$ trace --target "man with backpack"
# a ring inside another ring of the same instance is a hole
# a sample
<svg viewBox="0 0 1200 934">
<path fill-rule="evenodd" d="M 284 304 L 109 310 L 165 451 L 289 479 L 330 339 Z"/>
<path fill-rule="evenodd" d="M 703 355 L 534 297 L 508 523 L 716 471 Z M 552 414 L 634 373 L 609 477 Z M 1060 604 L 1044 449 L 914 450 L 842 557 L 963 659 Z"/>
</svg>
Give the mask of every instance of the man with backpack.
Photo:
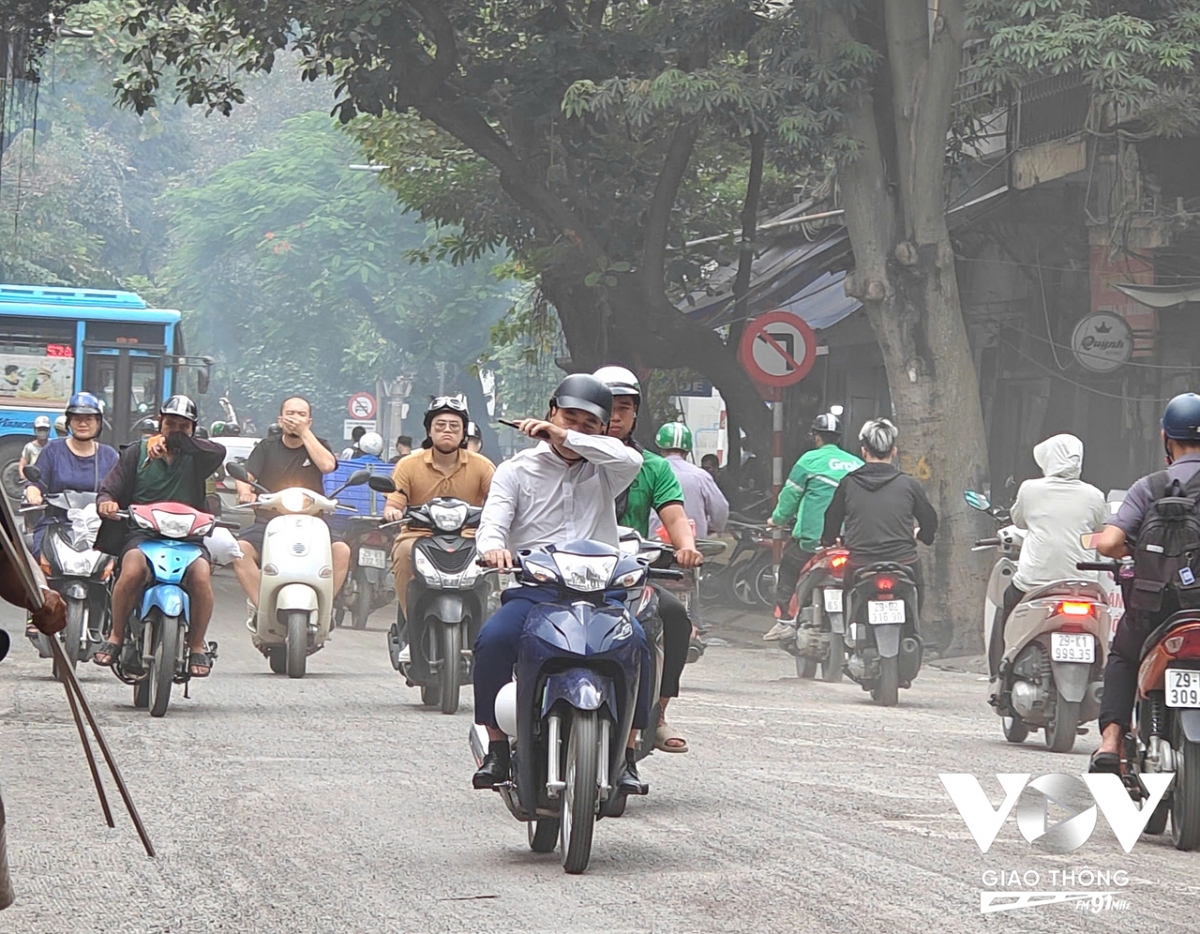
<svg viewBox="0 0 1200 934">
<path fill-rule="evenodd" d="M 1100 714 L 1101 745 L 1091 758 L 1090 772 L 1119 772 L 1121 743 L 1130 726 L 1142 645 L 1153 630 L 1178 609 L 1200 605 L 1200 395 L 1188 393 L 1175 396 L 1165 408 L 1161 425 L 1168 469 L 1139 479 L 1129 491 L 1115 519 L 1094 539 L 1095 548 L 1106 557 L 1119 558 L 1132 554 L 1135 562 L 1132 586 L 1126 588 L 1126 611 L 1116 630 L 1107 663 Z"/>
</svg>

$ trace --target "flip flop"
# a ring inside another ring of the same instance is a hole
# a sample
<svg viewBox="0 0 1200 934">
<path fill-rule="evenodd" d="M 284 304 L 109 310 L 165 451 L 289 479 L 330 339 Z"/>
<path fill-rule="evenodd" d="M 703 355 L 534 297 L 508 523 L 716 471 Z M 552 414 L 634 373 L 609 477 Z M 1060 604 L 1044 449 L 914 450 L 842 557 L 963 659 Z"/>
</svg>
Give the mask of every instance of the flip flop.
<svg viewBox="0 0 1200 934">
<path fill-rule="evenodd" d="M 1089 773 L 1097 773 L 1120 774 L 1120 754 L 1112 752 L 1097 752 L 1092 754 L 1089 765 Z"/>
<path fill-rule="evenodd" d="M 679 735 L 664 721 L 659 724 L 656 731 L 654 748 L 669 753 L 688 753 L 688 745 L 685 739 Z M 678 740 L 683 745 L 667 745 L 670 740 Z"/>
</svg>

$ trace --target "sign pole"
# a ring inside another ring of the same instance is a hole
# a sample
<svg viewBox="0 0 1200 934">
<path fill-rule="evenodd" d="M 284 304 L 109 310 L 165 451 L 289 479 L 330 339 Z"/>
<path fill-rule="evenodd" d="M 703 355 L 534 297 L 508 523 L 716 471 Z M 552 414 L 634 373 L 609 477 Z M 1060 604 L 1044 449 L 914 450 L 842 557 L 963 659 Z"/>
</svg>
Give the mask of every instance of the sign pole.
<svg viewBox="0 0 1200 934">
<path fill-rule="evenodd" d="M 771 401 L 773 429 L 772 484 L 774 497 L 777 503 L 784 482 L 783 473 L 783 388 L 774 388 Z M 775 528 L 772 542 L 773 561 L 777 570 L 780 563 L 784 542 L 783 529 Z"/>
</svg>

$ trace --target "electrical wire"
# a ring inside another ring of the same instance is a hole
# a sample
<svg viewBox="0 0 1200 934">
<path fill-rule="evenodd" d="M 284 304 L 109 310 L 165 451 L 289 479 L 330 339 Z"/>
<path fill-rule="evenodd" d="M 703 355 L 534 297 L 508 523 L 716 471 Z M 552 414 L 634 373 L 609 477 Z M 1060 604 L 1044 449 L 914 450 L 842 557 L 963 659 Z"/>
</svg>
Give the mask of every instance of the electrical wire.
<svg viewBox="0 0 1200 934">
<path fill-rule="evenodd" d="M 1096 395 L 1121 401 L 1165 403 L 1170 401 L 1174 397 L 1160 398 L 1131 397 L 1127 395 L 1112 393 L 1097 389 L 1063 375 L 1054 371 L 1033 357 L 1024 352 L 1021 348 L 1001 335 L 997 335 L 997 339 L 1008 346 L 1021 357 L 1029 362 L 1053 378 L 1061 380 L 1077 388 Z"/>
</svg>

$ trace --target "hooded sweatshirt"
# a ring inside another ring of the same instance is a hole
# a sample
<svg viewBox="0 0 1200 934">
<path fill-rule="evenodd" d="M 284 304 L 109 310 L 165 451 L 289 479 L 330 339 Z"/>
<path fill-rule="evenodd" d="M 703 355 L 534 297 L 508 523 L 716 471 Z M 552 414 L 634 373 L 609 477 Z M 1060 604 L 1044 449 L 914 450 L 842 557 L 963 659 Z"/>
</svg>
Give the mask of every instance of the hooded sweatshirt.
<svg viewBox="0 0 1200 934">
<path fill-rule="evenodd" d="M 851 563 L 859 567 L 882 561 L 913 563 L 918 559 L 913 526 L 920 526 L 919 540 L 927 545 L 933 544 L 938 522 L 937 514 L 916 480 L 888 463 L 868 462 L 842 479 L 825 514 L 822 544 L 830 546 L 844 527 L 843 542 L 849 550 Z"/>
<path fill-rule="evenodd" d="M 1036 445 L 1033 451 L 1035 460 L 1044 474 L 1043 478 L 1027 480 L 1021 486 L 1011 512 L 1011 520 L 1017 527 L 1027 530 L 1013 584 L 1018 589 L 1026 592 L 1055 581 L 1067 579 L 1096 579 L 1095 572 L 1081 572 L 1076 567 L 1077 562 L 1095 560 L 1094 553 L 1082 548 L 1080 536 L 1103 529 L 1107 515 L 1105 498 L 1099 489 L 1080 480 L 1084 447 L 1080 439 L 1070 434 L 1058 434 Z"/>
</svg>

